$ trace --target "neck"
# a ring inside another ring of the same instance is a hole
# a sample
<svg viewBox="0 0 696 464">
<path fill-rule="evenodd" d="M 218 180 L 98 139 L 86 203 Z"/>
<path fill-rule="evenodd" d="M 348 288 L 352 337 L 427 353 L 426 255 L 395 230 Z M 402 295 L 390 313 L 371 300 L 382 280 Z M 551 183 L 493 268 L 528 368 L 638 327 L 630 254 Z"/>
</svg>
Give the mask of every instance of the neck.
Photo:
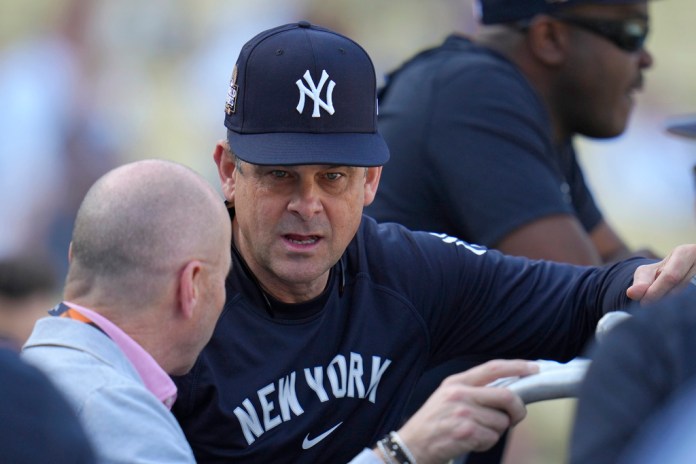
<svg viewBox="0 0 696 464">
<path fill-rule="evenodd" d="M 121 301 L 118 302 L 104 298 L 99 298 L 93 293 L 79 297 L 71 298 L 70 293 L 66 291 L 65 300 L 76 305 L 81 306 L 97 313 L 119 328 L 152 356 L 155 360 L 166 372 L 170 371 L 169 353 L 172 351 L 166 342 L 169 331 L 166 320 L 159 317 L 160 312 L 152 305 L 145 306 Z"/>
<path fill-rule="evenodd" d="M 475 41 L 485 47 L 490 49 L 503 56 L 516 66 L 539 97 L 547 112 L 551 126 L 551 135 L 555 146 L 560 146 L 565 143 L 572 134 L 561 122 L 563 119 L 560 109 L 553 103 L 566 100 L 557 95 L 556 74 L 533 56 L 526 47 L 524 36 L 521 32 L 513 30 L 507 26 L 489 26 L 482 29 Z"/>
</svg>

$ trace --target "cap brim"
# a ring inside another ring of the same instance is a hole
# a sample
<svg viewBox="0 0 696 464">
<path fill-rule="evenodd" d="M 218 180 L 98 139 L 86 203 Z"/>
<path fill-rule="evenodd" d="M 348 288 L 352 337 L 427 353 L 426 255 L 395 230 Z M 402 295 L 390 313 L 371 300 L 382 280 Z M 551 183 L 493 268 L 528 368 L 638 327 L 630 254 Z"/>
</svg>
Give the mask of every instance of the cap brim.
<svg viewBox="0 0 696 464">
<path fill-rule="evenodd" d="M 358 166 L 371 167 L 384 165 L 389 160 L 389 151 L 386 143 L 379 133 L 334 133 L 326 134 L 298 133 L 280 133 L 240 134 L 228 129 L 227 136 L 232 152 L 241 159 L 252 164 L 263 165 L 298 165 L 321 164 L 347 166 Z"/>
<path fill-rule="evenodd" d="M 684 117 L 675 118 L 667 122 L 666 126 L 666 130 L 671 133 L 677 135 L 685 137 L 692 138 L 696 139 L 696 115 L 692 115 Z"/>
</svg>

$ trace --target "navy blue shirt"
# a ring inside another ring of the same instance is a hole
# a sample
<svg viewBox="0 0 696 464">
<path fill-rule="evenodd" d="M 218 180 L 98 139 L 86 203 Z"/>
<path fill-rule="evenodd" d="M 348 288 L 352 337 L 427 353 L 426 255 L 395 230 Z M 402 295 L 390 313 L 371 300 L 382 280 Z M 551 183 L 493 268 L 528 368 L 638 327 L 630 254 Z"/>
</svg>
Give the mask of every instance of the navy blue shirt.
<svg viewBox="0 0 696 464">
<path fill-rule="evenodd" d="M 379 130 L 387 142 L 391 155 L 389 163 L 384 167 L 375 201 L 365 212 L 382 222 L 398 222 L 411 229 L 443 232 L 471 242 L 494 247 L 507 235 L 520 226 L 553 214 L 575 215 L 588 233 L 600 222 L 602 217 L 586 184 L 570 139 L 560 146 L 554 145 L 550 119 L 541 99 L 516 66 L 501 55 L 459 36 L 450 36 L 441 46 L 419 54 L 390 76 L 380 98 Z"/>
<path fill-rule="evenodd" d="M 513 358 L 569 360 L 579 353 L 604 311 L 627 305 L 625 290 L 631 282 L 634 269 L 646 260 L 637 259 L 601 268 L 575 266 L 510 257 L 445 236 L 410 231 L 397 224 L 379 224 L 365 215 L 358 232 L 338 264 L 334 266 L 324 294 L 293 309 L 266 298 L 234 253 L 234 269 L 227 281 L 227 301 L 212 338 L 189 375 L 176 379 L 181 391 L 173 409 L 199 462 L 345 462 L 401 424 L 404 405 L 423 370 L 457 355 L 468 354 Z"/>
</svg>

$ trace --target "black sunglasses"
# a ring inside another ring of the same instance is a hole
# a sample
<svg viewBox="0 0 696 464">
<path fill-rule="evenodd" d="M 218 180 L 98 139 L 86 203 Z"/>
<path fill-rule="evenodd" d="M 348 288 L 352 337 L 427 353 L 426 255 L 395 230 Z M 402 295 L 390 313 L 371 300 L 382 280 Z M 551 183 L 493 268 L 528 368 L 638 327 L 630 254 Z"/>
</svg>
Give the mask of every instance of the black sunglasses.
<svg viewBox="0 0 696 464">
<path fill-rule="evenodd" d="M 649 32 L 649 27 L 645 19 L 638 18 L 634 18 L 622 20 L 596 19 L 556 13 L 549 16 L 596 34 L 610 41 L 623 50 L 632 53 L 641 50 L 644 46 L 645 41 Z"/>
</svg>

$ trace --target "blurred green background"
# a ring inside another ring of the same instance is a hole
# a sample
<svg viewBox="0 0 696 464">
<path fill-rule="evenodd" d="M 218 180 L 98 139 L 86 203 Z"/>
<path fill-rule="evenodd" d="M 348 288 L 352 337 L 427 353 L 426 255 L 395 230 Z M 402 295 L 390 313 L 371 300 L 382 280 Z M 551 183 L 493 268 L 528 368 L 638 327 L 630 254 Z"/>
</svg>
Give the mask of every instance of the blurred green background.
<svg viewBox="0 0 696 464">
<path fill-rule="evenodd" d="M 93 179 L 116 164 L 143 158 L 165 158 L 188 164 L 218 185 L 211 154 L 215 141 L 224 136 L 223 108 L 232 66 L 243 43 L 261 30 L 303 18 L 339 31 L 360 42 L 372 57 L 381 83 L 384 75 L 415 52 L 438 43 L 452 30 L 471 32 L 476 28 L 471 0 L 257 0 L 249 2 L 234 0 L 0 0 L 0 97 L 5 110 L 0 117 L 0 181 L 17 185 L 2 190 L 3 227 L 18 236 L 3 249 L 0 233 L 0 256 L 22 246 L 36 247 L 57 234 L 42 233 L 41 218 L 61 210 L 61 218 L 42 221 L 61 224 L 63 238 L 50 245 L 61 262 L 75 206 Z M 581 160 L 593 191 L 609 222 L 635 247 L 648 246 L 663 254 L 678 244 L 696 240 L 695 183 L 692 169 L 696 161 L 696 142 L 665 133 L 665 125 L 670 117 L 696 113 L 696 17 L 694 0 L 660 0 L 651 3 L 652 32 L 647 45 L 656 59 L 625 135 L 608 141 L 581 140 Z M 561 463 L 564 459 L 573 405 L 572 399 L 530 406 L 528 418 L 514 432 L 507 463 Z M 26 212 L 24 219 L 10 207 Z"/>
</svg>

